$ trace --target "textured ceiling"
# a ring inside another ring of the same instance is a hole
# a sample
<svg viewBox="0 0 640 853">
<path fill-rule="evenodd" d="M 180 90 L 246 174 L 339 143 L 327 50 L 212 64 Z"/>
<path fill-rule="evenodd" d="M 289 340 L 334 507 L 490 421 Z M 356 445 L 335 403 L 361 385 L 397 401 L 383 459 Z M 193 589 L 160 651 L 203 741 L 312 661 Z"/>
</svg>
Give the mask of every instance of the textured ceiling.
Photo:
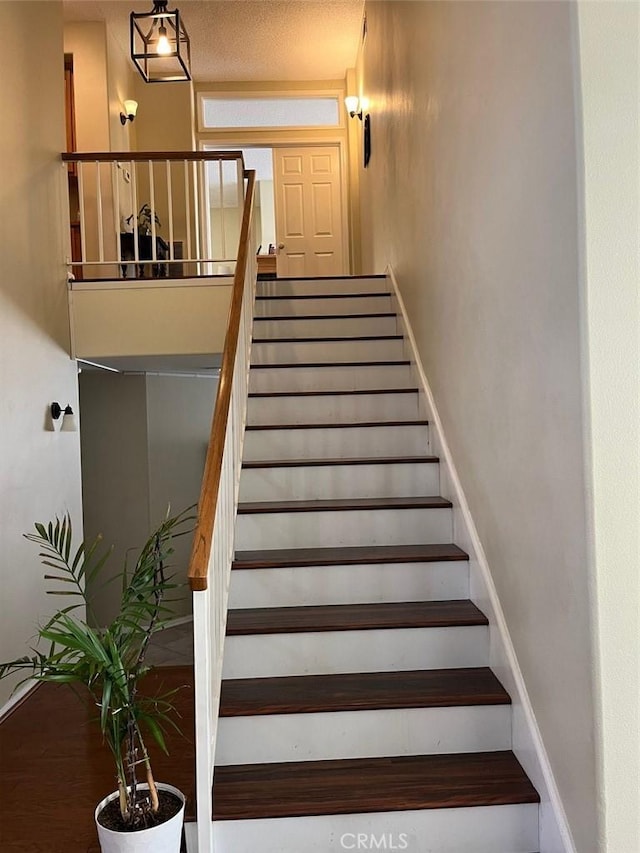
<svg viewBox="0 0 640 853">
<path fill-rule="evenodd" d="M 179 8 L 191 40 L 192 72 L 195 81 L 234 81 L 269 80 L 280 81 L 341 79 L 346 69 L 354 66 L 360 33 L 363 0 L 177 0 L 169 3 L 169 8 Z M 106 20 L 124 51 L 128 53 L 129 11 L 146 12 L 152 8 L 152 0 L 144 3 L 139 0 L 64 0 L 65 20 Z"/>
</svg>

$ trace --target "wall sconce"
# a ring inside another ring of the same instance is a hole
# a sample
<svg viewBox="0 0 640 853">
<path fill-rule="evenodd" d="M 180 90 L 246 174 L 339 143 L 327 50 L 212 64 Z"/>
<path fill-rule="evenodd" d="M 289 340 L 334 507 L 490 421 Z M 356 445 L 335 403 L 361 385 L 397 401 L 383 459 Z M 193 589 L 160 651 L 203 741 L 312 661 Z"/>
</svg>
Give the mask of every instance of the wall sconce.
<svg viewBox="0 0 640 853">
<path fill-rule="evenodd" d="M 146 82 L 175 82 L 191 80 L 190 62 L 190 40 L 178 9 L 167 10 L 168 0 L 154 0 L 152 10 L 147 13 L 130 12 L 130 53 L 132 61 Z"/>
<path fill-rule="evenodd" d="M 78 428 L 75 416 L 73 410 L 69 404 L 63 409 L 58 402 L 53 402 L 50 407 L 51 417 L 53 421 L 58 421 L 62 415 L 62 423 L 59 431 L 65 431 L 76 432 Z"/>
<path fill-rule="evenodd" d="M 359 118 L 363 123 L 363 163 L 365 168 L 368 166 L 371 154 L 371 140 L 370 117 L 368 113 L 364 115 L 369 106 L 369 102 L 367 98 L 359 98 L 355 95 L 345 97 L 345 105 L 351 118 Z"/>
<path fill-rule="evenodd" d="M 138 102 L 134 100 L 125 100 L 123 104 L 124 112 L 120 112 L 120 120 L 123 127 L 127 121 L 133 122 L 136 116 L 138 107 Z"/>
</svg>

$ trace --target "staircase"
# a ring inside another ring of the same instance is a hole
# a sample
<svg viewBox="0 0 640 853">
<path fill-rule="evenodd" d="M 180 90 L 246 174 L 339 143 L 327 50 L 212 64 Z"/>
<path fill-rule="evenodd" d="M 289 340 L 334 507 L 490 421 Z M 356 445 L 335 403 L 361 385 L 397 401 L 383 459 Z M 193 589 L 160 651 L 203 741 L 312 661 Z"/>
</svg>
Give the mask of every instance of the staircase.
<svg viewBox="0 0 640 853">
<path fill-rule="evenodd" d="M 228 617 L 213 796 L 216 853 L 324 853 L 347 850 L 408 850 L 417 853 L 534 853 L 538 848 L 538 795 L 511 750 L 510 698 L 488 666 L 488 619 L 469 599 L 468 556 L 453 543 L 452 503 L 439 495 L 439 461 L 428 453 L 428 425 L 385 277 L 259 282 L 254 325 L 248 413 Z"/>
</svg>

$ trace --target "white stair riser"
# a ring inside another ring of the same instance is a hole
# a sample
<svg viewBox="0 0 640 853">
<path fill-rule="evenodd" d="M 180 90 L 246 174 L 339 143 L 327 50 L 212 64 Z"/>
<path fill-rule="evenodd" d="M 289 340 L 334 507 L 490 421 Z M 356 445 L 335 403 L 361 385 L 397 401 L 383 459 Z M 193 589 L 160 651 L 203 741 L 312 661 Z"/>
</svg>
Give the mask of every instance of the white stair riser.
<svg viewBox="0 0 640 853">
<path fill-rule="evenodd" d="M 233 764 L 338 759 L 506 750 L 511 748 L 510 705 L 473 706 L 371 710 L 248 716 L 219 719 L 215 764 Z"/>
<path fill-rule="evenodd" d="M 380 317 L 358 317 L 340 318 L 334 317 L 306 319 L 264 320 L 255 320 L 253 327 L 253 336 L 259 338 L 308 338 L 365 336 L 374 335 L 388 335 L 397 333 L 397 319 L 394 315 Z"/>
<path fill-rule="evenodd" d="M 404 455 L 420 455 L 428 452 L 428 425 L 404 426 L 390 426 L 305 429 L 250 430 L 246 432 L 243 449 L 244 460 L 252 460 L 318 458 L 390 457 Z"/>
<path fill-rule="evenodd" d="M 238 569 L 233 571 L 230 592 L 230 608 L 272 607 L 291 606 L 467 599 L 469 595 L 468 561 L 442 562 L 269 568 L 265 569 Z"/>
<path fill-rule="evenodd" d="M 254 368 L 250 371 L 249 388 L 251 392 L 265 392 L 323 390 L 349 390 L 415 387 L 416 382 L 409 364 L 390 365 L 324 366 L 320 367 Z"/>
<path fill-rule="evenodd" d="M 237 678 L 336 673 L 392 671 L 437 668 L 486 666 L 488 651 L 488 630 L 486 626 L 456 626 L 439 628 L 404 628 L 230 636 L 226 638 L 223 671 L 223 678 Z"/>
<path fill-rule="evenodd" d="M 362 340 L 323 341 L 325 340 L 291 342 L 253 343 L 251 353 L 252 364 L 324 363 L 375 360 L 401 360 L 404 356 L 404 345 L 402 339 L 373 338 Z"/>
<path fill-rule="evenodd" d="M 250 397 L 248 403 L 248 425 L 275 424 L 354 423 L 377 421 L 415 420 L 420 418 L 417 393 L 389 393 L 378 394 L 349 394 L 306 396 L 262 397 Z"/>
<path fill-rule="evenodd" d="M 257 282 L 257 295 L 268 296 L 305 295 L 310 294 L 329 295 L 327 294 L 389 292 L 389 282 L 385 277 L 353 278 L 321 279 L 279 280 L 263 280 Z"/>
<path fill-rule="evenodd" d="M 347 296 L 311 297 L 300 299 L 256 299 L 255 308 L 255 316 L 323 315 L 328 316 L 378 313 L 391 311 L 391 294 L 380 294 L 375 296 L 363 295 L 355 296 Z"/>
<path fill-rule="evenodd" d="M 214 823 L 215 853 L 332 853 L 380 850 L 414 853 L 531 853 L 538 850 L 538 804 L 509 805 L 457 808 L 251 820 L 218 821 Z"/>
<path fill-rule="evenodd" d="M 237 516 L 235 541 L 237 550 L 257 550 L 275 548 L 322 547 L 330 543 L 332 547 L 375 545 L 447 543 L 452 541 L 452 514 L 450 508 L 430 508 L 426 509 L 385 509 L 377 510 L 363 509 L 344 511 L 323 511 L 241 514 Z"/>
<path fill-rule="evenodd" d="M 381 464 L 280 467 L 243 469 L 240 482 L 240 501 L 259 501 L 296 499 L 304 500 L 370 497 L 406 497 L 439 494 L 439 464 L 433 463 L 398 462 Z"/>
</svg>

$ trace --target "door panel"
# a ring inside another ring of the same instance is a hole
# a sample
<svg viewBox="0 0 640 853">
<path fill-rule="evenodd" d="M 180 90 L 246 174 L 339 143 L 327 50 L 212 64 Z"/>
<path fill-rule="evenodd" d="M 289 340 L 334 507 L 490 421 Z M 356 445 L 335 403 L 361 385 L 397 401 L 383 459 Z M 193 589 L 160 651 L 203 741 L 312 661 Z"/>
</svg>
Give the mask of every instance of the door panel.
<svg viewBox="0 0 640 853">
<path fill-rule="evenodd" d="M 332 170 L 331 165 L 331 160 L 330 155 L 326 154 L 320 155 L 311 155 L 311 173 L 315 175 L 324 174 L 330 174 Z"/>
<path fill-rule="evenodd" d="M 282 174 L 287 175 L 302 175 L 303 171 L 302 156 L 292 156 L 283 154 L 282 163 L 283 165 L 282 170 Z"/>
<path fill-rule="evenodd" d="M 304 254 L 296 254 L 292 253 L 287 256 L 288 271 L 287 275 L 293 277 L 304 277 L 305 275 L 306 259 Z"/>
<path fill-rule="evenodd" d="M 302 185 L 298 183 L 292 184 L 287 183 L 283 186 L 284 208 L 284 215 L 282 232 L 283 238 L 287 239 L 304 237 L 304 189 Z"/>
<path fill-rule="evenodd" d="M 334 276 L 348 274 L 343 247 L 342 192 L 339 145 L 274 149 L 274 169 L 277 243 L 277 270 L 280 277 Z"/>
<path fill-rule="evenodd" d="M 332 203 L 332 188 L 330 184 L 318 184 L 313 184 L 313 233 L 314 237 L 329 237 L 333 236 Z"/>
</svg>

